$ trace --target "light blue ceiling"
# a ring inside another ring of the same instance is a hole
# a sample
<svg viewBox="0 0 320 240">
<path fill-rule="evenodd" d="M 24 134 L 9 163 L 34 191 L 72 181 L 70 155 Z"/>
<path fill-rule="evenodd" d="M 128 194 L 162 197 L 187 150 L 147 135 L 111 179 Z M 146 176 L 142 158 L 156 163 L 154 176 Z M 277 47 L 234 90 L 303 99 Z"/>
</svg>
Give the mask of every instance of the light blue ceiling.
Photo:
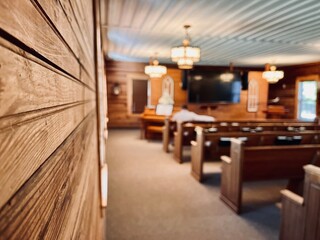
<svg viewBox="0 0 320 240">
<path fill-rule="evenodd" d="M 180 45 L 184 37 L 183 25 L 188 24 L 192 26 L 189 32 L 192 39 L 191 44 L 201 47 L 201 60 L 197 65 L 228 65 L 231 61 L 236 66 L 262 66 L 266 63 L 273 63 L 277 65 L 288 65 L 320 61 L 320 0 L 178 0 L 109 0 L 108 7 L 108 17 L 106 22 L 103 26 L 105 42 L 107 47 L 108 57 L 115 60 L 127 61 L 148 62 L 149 57 L 158 51 L 160 63 L 172 63 L 170 59 L 170 47 Z"/>
</svg>

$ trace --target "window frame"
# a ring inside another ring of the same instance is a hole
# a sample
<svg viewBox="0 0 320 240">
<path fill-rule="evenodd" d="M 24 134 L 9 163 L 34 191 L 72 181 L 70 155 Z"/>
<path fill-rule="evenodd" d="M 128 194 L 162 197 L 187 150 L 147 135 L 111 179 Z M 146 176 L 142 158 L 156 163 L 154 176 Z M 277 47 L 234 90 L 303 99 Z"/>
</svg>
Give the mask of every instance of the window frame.
<svg viewBox="0 0 320 240">
<path fill-rule="evenodd" d="M 308 121 L 305 119 L 300 119 L 299 112 L 300 101 L 299 100 L 299 86 L 300 82 L 310 81 L 314 81 L 318 84 L 316 84 L 317 89 L 316 96 L 316 110 L 315 108 L 316 118 L 317 116 L 317 106 L 319 106 L 319 98 L 318 100 L 319 94 L 318 95 L 319 89 L 319 75 L 307 75 L 305 76 L 300 76 L 296 78 L 295 90 L 295 115 L 296 119 L 304 121 Z"/>
</svg>

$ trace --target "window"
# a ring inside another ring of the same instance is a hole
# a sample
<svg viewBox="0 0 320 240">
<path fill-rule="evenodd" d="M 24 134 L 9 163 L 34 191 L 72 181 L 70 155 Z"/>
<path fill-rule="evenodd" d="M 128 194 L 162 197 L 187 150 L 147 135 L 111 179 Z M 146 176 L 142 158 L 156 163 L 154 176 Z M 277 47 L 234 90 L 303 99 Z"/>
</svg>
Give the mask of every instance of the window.
<svg viewBox="0 0 320 240">
<path fill-rule="evenodd" d="M 297 93 L 297 118 L 300 120 L 309 121 L 307 120 L 312 121 L 316 118 L 317 94 L 317 79 L 313 80 L 312 78 L 298 78 L 297 81 L 297 88 L 298 86 Z"/>
<path fill-rule="evenodd" d="M 253 79 L 249 81 L 248 92 L 247 109 L 248 112 L 256 112 L 258 111 L 259 97 L 259 85 L 257 80 Z"/>
</svg>

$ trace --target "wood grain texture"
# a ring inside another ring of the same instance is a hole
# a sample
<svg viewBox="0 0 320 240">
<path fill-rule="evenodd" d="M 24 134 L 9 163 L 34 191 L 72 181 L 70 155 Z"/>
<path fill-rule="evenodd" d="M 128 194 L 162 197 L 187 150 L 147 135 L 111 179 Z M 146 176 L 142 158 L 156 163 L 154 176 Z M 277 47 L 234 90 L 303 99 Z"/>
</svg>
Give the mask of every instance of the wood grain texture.
<svg viewBox="0 0 320 240">
<path fill-rule="evenodd" d="M 0 71 L 0 86 L 1 90 L 0 95 L 0 116 L 11 115 L 35 110 L 55 106 L 73 103 L 89 100 L 95 100 L 95 93 L 78 82 L 72 79 L 51 70 L 11 51 L 1 46 L 0 45 L 0 50 L 2 53 L 0 56 L 0 62 L 1 66 Z"/>
<path fill-rule="evenodd" d="M 304 222 L 304 218 L 303 209 L 300 205 L 288 198 L 284 196 L 282 196 L 282 204 L 281 215 L 282 213 L 281 222 L 281 228 L 280 235 L 279 239 L 284 240 L 299 240 L 303 239 L 303 225 L 300 223 Z"/>
<path fill-rule="evenodd" d="M 103 224 L 100 206 L 100 171 L 98 150 L 96 72 L 103 72 L 104 67 L 95 63 L 96 31 L 101 26 L 96 24 L 95 12 L 99 10 L 98 0 L 83 1 L 79 2 L 66 0 L 40 0 L 18 1 L 3 0 L 0 4 L 0 161 L 0 239 L 103 239 Z"/>
<path fill-rule="evenodd" d="M 305 173 L 304 186 L 304 190 L 302 200 L 303 204 L 297 203 L 294 198 L 294 194 L 291 192 L 286 190 L 282 191 L 282 204 L 281 219 L 280 240 L 288 240 L 286 239 L 298 240 L 302 239 L 307 240 L 315 240 L 319 239 L 320 235 L 320 224 L 319 220 L 320 214 L 320 168 L 312 165 L 304 166 Z"/>
<path fill-rule="evenodd" d="M 231 163 L 227 163 L 223 162 L 221 182 L 221 199 L 237 213 L 241 213 L 242 203 L 242 183 L 245 181 L 253 181 L 277 179 L 299 179 L 303 177 L 303 166 L 314 163 L 319 156 L 320 144 L 311 144 L 291 146 L 251 146 L 247 147 L 240 141 L 236 139 L 232 139 L 230 152 L 231 156 Z"/>
<path fill-rule="evenodd" d="M 77 60 L 65 43 L 61 41 L 61 38 L 57 35 L 49 24 L 43 17 L 39 11 L 30 1 L 8 0 L 4 0 L 0 2 L 0 25 L 2 29 L 19 40 L 30 48 L 34 50 L 73 76 L 79 79 L 80 71 L 80 67 Z"/>
<path fill-rule="evenodd" d="M 98 197 L 98 193 L 97 189 L 98 183 L 97 175 L 93 173 L 97 170 L 98 162 L 94 153 L 96 152 L 95 146 L 91 141 L 95 141 L 96 127 L 93 125 L 95 116 L 92 113 L 65 141 L 45 163 L 41 166 L 6 205 L 2 209 L 0 213 L 0 239 L 21 239 L 21 235 L 26 239 L 96 239 L 89 236 L 94 236 L 96 229 L 88 229 L 81 231 L 76 226 L 83 227 L 83 222 L 95 221 L 99 206 L 94 202 Z M 81 237 L 82 233 L 86 235 Z"/>
<path fill-rule="evenodd" d="M 85 83 L 89 85 L 94 88 L 95 87 L 93 75 L 94 68 L 93 65 L 94 63 L 92 55 L 93 46 L 90 51 L 85 47 L 81 45 L 81 35 L 75 33 L 70 22 L 71 16 L 66 15 L 67 13 L 62 7 L 60 1 L 50 0 L 49 1 L 45 0 L 35 0 L 43 9 L 53 23 L 57 30 L 61 36 L 71 49 L 76 58 L 80 61 L 81 65 L 81 70 L 83 71 L 90 72 L 91 77 L 82 79 L 80 80 L 85 80 Z M 83 32 L 82 35 L 87 36 Z M 90 19 L 92 24 L 93 19 Z"/>
<path fill-rule="evenodd" d="M 122 62 L 106 61 L 107 82 L 108 110 L 109 123 L 108 124 L 109 127 L 139 127 L 140 125 L 139 116 L 135 115 L 129 115 L 128 112 L 128 76 L 138 74 L 144 74 L 144 68 L 145 64 L 137 63 L 126 63 Z M 114 83 L 119 83 L 121 90 L 120 94 L 116 96 L 112 94 L 112 87 Z"/>
<path fill-rule="evenodd" d="M 276 97 L 280 97 L 280 101 L 278 104 L 285 106 L 288 111 L 286 118 L 292 119 L 296 118 L 295 113 L 297 109 L 295 102 L 296 85 L 295 84 L 297 77 L 301 77 L 309 75 L 318 75 L 320 78 L 320 62 L 316 62 L 314 63 L 290 66 L 279 68 L 284 71 L 284 78 L 276 84 L 270 84 L 269 99 L 272 99 Z M 318 118 L 320 115 L 320 97 L 317 98 L 318 110 Z M 317 94 L 320 95 L 320 89 Z"/>
<path fill-rule="evenodd" d="M 92 18 L 93 7 L 91 3 L 89 2 L 88 1 L 87 5 L 85 0 L 70 0 L 70 3 L 76 18 L 79 26 L 82 32 L 86 42 L 90 49 L 93 49 L 94 46 L 93 41 L 94 37 L 93 30 L 93 16 Z"/>
<path fill-rule="evenodd" d="M 83 1 L 70 0 L 67 4 L 70 4 L 70 8 L 72 9 L 72 13 L 76 22 L 78 30 L 81 34 L 81 37 L 83 42 L 82 46 L 84 46 L 89 50 L 85 51 L 86 50 L 79 52 L 82 53 L 82 59 L 88 59 L 84 61 L 85 65 L 84 65 L 88 70 L 88 75 L 93 79 L 95 73 L 94 72 L 93 64 L 94 62 L 94 57 L 93 52 L 94 46 L 93 42 L 94 38 L 93 31 L 93 23 L 92 12 L 93 14 L 92 4 L 89 2 L 87 3 L 85 8 L 83 8 L 82 3 Z M 96 40 L 99 41 L 99 39 Z"/>
<path fill-rule="evenodd" d="M 139 127 L 139 119 L 133 116 L 127 115 L 127 105 L 126 101 L 128 96 L 127 81 L 127 75 L 134 74 L 143 74 L 145 64 L 141 63 L 133 63 L 123 62 L 107 61 L 106 70 L 108 73 L 107 81 L 108 85 L 108 98 L 110 123 L 110 127 Z M 266 114 L 264 112 L 267 108 L 268 85 L 264 79 L 262 79 L 262 72 L 253 71 L 249 73 L 249 79 L 256 79 L 259 83 L 260 90 L 259 101 L 259 109 L 257 113 L 251 113 L 247 112 L 247 90 L 241 91 L 241 102 L 238 104 L 232 104 L 220 105 L 215 109 L 211 109 L 203 108 L 203 106 L 192 104 L 189 105 L 189 109 L 200 114 L 212 115 L 218 119 L 250 119 L 265 118 Z M 173 66 L 169 66 L 167 75 L 172 77 L 174 81 L 174 95 L 175 107 L 179 107 L 187 101 L 187 91 L 180 89 L 182 71 Z M 151 79 L 151 104 L 156 105 L 162 94 L 162 80 L 165 76 L 160 79 Z M 121 90 L 120 95 L 116 96 L 112 95 L 112 85 L 116 83 L 120 84 Z M 226 70 L 229 68 L 204 67 L 205 70 Z"/>
<path fill-rule="evenodd" d="M 197 132 L 196 141 L 192 141 L 191 144 L 191 160 L 192 158 L 191 165 L 191 174 L 197 181 L 201 182 L 203 179 L 203 163 L 202 163 L 204 152 L 204 135 L 202 129 L 198 129 Z"/>
<path fill-rule="evenodd" d="M 59 1 L 68 20 L 81 47 L 80 52 L 80 62 L 88 69 L 87 73 L 90 78 L 90 79 L 94 79 L 94 71 L 93 67 L 94 61 L 93 46 L 89 45 L 86 39 L 86 35 L 82 30 L 78 22 L 79 21 L 76 16 L 72 6 L 69 0 L 59 0 Z"/>
<path fill-rule="evenodd" d="M 5 118 L 0 121 L 1 130 L 0 131 L 0 137 L 2 140 L 0 147 L 0 157 L 2 165 L 0 172 L 1 177 L 0 182 L 0 191 L 2 195 L 0 199 L 0 207 L 7 202 L 10 198 L 34 172 L 55 150 L 64 140 L 90 112 L 94 109 L 91 102 L 77 105 L 64 109 L 59 109 L 47 110 L 46 113 L 42 112 L 37 117 L 37 115 L 30 119 L 28 115 L 24 116 L 20 116 L 19 120 Z M 87 104 L 92 107 L 84 107 Z M 18 121 L 15 125 L 11 123 Z"/>
</svg>

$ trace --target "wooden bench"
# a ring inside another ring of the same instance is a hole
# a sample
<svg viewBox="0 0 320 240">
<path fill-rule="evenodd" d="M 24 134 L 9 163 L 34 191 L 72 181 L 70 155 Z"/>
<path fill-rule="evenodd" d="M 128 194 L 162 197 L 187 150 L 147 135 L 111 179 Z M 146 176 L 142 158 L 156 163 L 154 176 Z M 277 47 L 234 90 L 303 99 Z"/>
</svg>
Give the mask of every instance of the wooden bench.
<svg viewBox="0 0 320 240">
<path fill-rule="evenodd" d="M 252 132 L 219 132 L 215 133 L 205 132 L 203 128 L 197 128 L 196 132 L 197 134 L 196 141 L 191 141 L 191 175 L 197 180 L 201 182 L 203 179 L 203 165 L 206 160 L 220 159 L 221 155 L 229 154 L 230 150 L 230 138 L 239 138 L 245 141 L 246 146 L 278 145 L 295 144 L 320 144 L 320 131 L 314 131 L 292 132 L 284 131 Z"/>
<path fill-rule="evenodd" d="M 282 197 L 281 221 L 280 240 L 306 240 L 304 239 L 313 240 L 320 240 L 320 168 L 312 165 L 307 165 L 304 167 L 305 173 L 304 188 L 303 197 L 300 196 L 288 190 L 281 191 Z"/>
<path fill-rule="evenodd" d="M 173 156 L 175 160 L 179 163 L 183 163 L 183 157 L 182 155 L 184 146 L 190 146 L 190 142 L 196 138 L 196 134 L 194 130 L 196 126 L 208 127 L 208 128 L 213 126 L 214 122 L 177 122 L 177 130 L 174 134 L 174 145 Z"/>
<path fill-rule="evenodd" d="M 306 122 L 254 122 L 230 122 L 232 123 L 218 121 L 218 122 L 203 123 L 197 122 L 199 123 L 193 122 L 192 124 L 180 123 L 177 124 L 177 130 L 174 134 L 174 158 L 177 162 L 182 163 L 183 161 L 183 150 L 184 146 L 190 146 L 190 141 L 195 140 L 197 135 L 194 132 L 195 127 L 202 127 L 208 129 L 216 129 L 217 132 L 232 132 L 237 131 L 241 132 L 246 129 L 250 132 L 258 128 L 262 129 L 264 131 L 287 131 L 289 128 L 293 132 L 312 130 L 318 129 L 318 125 L 314 123 Z M 163 149 L 167 149 L 165 146 Z"/>
<path fill-rule="evenodd" d="M 161 137 L 163 126 L 164 126 L 164 122 L 166 118 L 166 116 L 162 116 L 158 115 L 160 116 L 141 116 L 141 139 L 151 139 L 153 136 L 153 134 L 160 135 Z"/>
<path fill-rule="evenodd" d="M 232 209 L 237 213 L 241 213 L 242 203 L 242 186 L 244 181 L 272 180 L 275 179 L 294 179 L 303 178 L 303 166 L 309 164 L 316 164 L 319 162 L 320 144 L 316 144 L 292 146 L 260 146 L 246 147 L 242 141 L 233 138 L 231 141 L 230 157 L 226 156 L 221 156 L 222 163 L 221 186 L 221 194 L 220 198 Z"/>
<path fill-rule="evenodd" d="M 177 126 L 175 121 L 171 121 L 168 117 L 164 122 L 164 126 L 162 130 L 162 139 L 163 151 L 165 152 L 169 152 L 169 147 L 170 143 L 173 138 L 174 133 L 176 130 Z"/>
</svg>

